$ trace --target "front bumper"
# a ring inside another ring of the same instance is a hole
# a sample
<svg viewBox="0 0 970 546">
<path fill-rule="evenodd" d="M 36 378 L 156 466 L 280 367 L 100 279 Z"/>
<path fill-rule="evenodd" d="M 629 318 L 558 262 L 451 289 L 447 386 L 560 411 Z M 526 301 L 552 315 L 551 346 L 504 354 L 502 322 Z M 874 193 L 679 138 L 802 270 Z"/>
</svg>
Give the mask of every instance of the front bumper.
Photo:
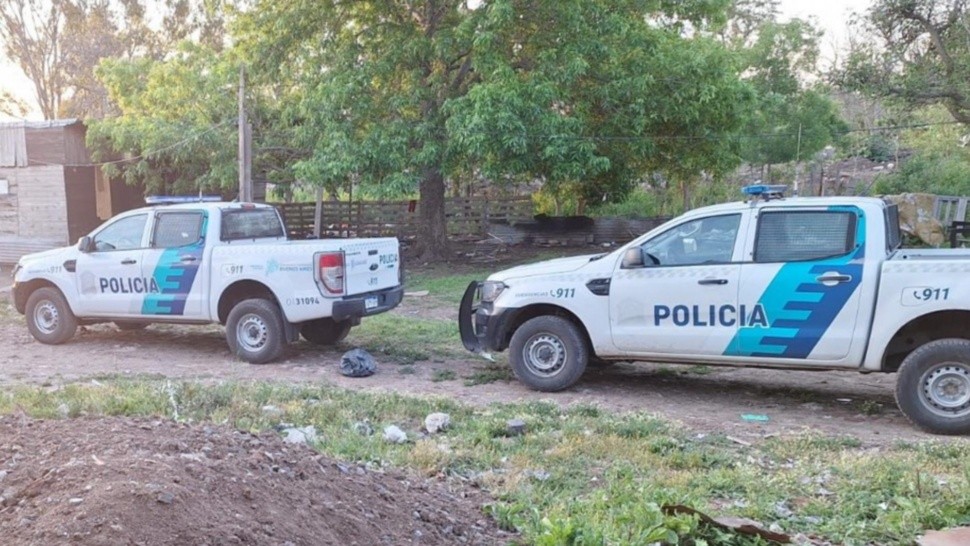
<svg viewBox="0 0 970 546">
<path fill-rule="evenodd" d="M 491 303 L 481 302 L 481 282 L 476 281 L 469 285 L 462 299 L 459 310 L 459 330 L 462 342 L 465 348 L 474 353 L 500 351 L 507 349 L 506 336 L 509 320 L 512 314 L 510 309 L 495 309 Z"/>
<path fill-rule="evenodd" d="M 10 296 L 11 303 L 13 303 L 15 308 L 20 314 L 25 314 L 26 304 L 25 298 L 18 297 L 18 284 L 15 279 L 11 287 Z"/>
<path fill-rule="evenodd" d="M 332 309 L 332 319 L 337 322 L 356 319 L 389 311 L 398 305 L 402 301 L 404 290 L 403 286 L 398 286 L 394 288 L 350 297 L 334 302 Z M 368 309 L 366 303 L 368 298 L 377 298 L 377 306 Z"/>
</svg>

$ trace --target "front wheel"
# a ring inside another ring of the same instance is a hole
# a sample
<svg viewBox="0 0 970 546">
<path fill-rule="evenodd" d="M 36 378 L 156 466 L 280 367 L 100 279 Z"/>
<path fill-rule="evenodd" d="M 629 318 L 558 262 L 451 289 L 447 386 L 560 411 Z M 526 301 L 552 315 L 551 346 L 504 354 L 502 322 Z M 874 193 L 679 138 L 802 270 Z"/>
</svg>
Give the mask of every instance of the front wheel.
<svg viewBox="0 0 970 546">
<path fill-rule="evenodd" d="M 346 338 L 350 331 L 352 326 L 351 321 L 335 321 L 330 317 L 313 320 L 306 322 L 301 325 L 300 332 L 303 338 L 313 344 L 327 346 L 336 344 Z"/>
<path fill-rule="evenodd" d="M 589 358 L 589 353 L 583 333 L 573 322 L 559 316 L 539 316 L 531 319 L 522 324 L 513 334 L 509 348 L 509 357 L 515 374 L 523 383 L 536 390 L 549 392 L 563 390 L 575 384 L 585 371 Z"/>
<path fill-rule="evenodd" d="M 242 360 L 255 364 L 263 364 L 277 359 L 283 353 L 285 337 L 282 317 L 278 306 L 273 302 L 263 299 L 247 299 L 235 305 L 229 313 L 226 323 L 226 337 L 230 350 Z"/>
<path fill-rule="evenodd" d="M 916 349 L 905 358 L 898 372 L 896 391 L 897 404 L 909 420 L 925 431 L 937 434 L 970 434 L 970 339 L 943 339 L 930 342 Z"/>
<path fill-rule="evenodd" d="M 28 297 L 25 310 L 28 329 L 34 338 L 44 344 L 61 344 L 71 339 L 75 334 L 78 326 L 78 322 L 69 305 L 61 292 L 54 287 L 43 287 L 36 290 Z"/>
</svg>

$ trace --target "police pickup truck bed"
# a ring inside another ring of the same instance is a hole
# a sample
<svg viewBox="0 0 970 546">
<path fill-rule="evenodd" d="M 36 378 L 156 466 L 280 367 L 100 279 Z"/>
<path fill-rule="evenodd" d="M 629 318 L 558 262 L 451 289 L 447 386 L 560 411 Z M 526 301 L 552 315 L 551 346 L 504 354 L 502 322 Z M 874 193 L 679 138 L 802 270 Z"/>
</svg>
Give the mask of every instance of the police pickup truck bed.
<svg viewBox="0 0 970 546">
<path fill-rule="evenodd" d="M 514 268 L 491 275 L 485 282 L 471 284 L 461 304 L 460 329 L 465 347 L 476 352 L 509 350 L 515 376 L 534 389 L 549 391 L 563 390 L 579 380 L 589 360 L 647 361 L 816 370 L 853 369 L 863 372 L 898 372 L 896 397 L 901 410 L 914 424 L 934 433 L 966 434 L 970 427 L 970 250 L 901 250 L 896 207 L 874 198 L 783 198 L 770 187 L 746 188 L 750 200 L 698 209 L 674 219 L 609 254 L 560 259 Z"/>
<path fill-rule="evenodd" d="M 24 256 L 14 269 L 13 295 L 16 309 L 26 316 L 28 329 L 37 340 L 54 345 L 71 340 L 79 324 L 114 321 L 121 330 L 139 329 L 156 322 L 195 324 L 217 322 L 225 325 L 227 342 L 232 352 L 248 362 L 263 363 L 279 357 L 285 345 L 301 336 L 316 344 L 332 344 L 344 338 L 362 317 L 388 311 L 400 303 L 403 292 L 400 281 L 398 240 L 391 238 L 335 240 L 287 241 L 283 224 L 276 210 L 266 205 L 192 202 L 132 210 L 112 218 L 75 246 Z"/>
</svg>

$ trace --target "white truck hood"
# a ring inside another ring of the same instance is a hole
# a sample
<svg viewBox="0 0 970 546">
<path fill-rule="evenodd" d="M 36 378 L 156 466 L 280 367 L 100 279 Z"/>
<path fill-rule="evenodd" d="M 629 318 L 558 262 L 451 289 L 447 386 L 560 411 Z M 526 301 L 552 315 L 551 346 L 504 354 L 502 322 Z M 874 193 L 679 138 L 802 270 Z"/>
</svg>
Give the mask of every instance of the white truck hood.
<svg viewBox="0 0 970 546">
<path fill-rule="evenodd" d="M 19 263 L 23 269 L 29 272 L 33 268 L 41 267 L 45 269 L 51 265 L 61 265 L 60 261 L 76 258 L 78 252 L 76 246 L 67 246 L 26 255 L 20 258 Z"/>
<path fill-rule="evenodd" d="M 594 261 L 594 258 L 602 258 L 605 254 L 591 254 L 586 255 L 564 258 L 553 259 L 536 263 L 519 266 L 497 272 L 489 276 L 487 280 L 496 281 L 506 281 L 511 279 L 542 275 L 573 272 Z"/>
</svg>

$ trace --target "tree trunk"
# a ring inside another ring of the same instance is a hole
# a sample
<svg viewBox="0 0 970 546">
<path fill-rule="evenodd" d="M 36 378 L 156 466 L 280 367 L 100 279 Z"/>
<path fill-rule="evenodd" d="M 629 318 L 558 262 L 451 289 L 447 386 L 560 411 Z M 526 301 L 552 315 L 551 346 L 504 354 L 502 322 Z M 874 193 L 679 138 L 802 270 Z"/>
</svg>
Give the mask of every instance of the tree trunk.
<svg viewBox="0 0 970 546">
<path fill-rule="evenodd" d="M 444 178 L 439 168 L 435 167 L 430 167 L 425 170 L 419 186 L 420 198 L 420 220 L 419 239 L 422 246 L 422 261 L 446 260 L 450 258 L 445 211 L 445 189 Z"/>
</svg>

